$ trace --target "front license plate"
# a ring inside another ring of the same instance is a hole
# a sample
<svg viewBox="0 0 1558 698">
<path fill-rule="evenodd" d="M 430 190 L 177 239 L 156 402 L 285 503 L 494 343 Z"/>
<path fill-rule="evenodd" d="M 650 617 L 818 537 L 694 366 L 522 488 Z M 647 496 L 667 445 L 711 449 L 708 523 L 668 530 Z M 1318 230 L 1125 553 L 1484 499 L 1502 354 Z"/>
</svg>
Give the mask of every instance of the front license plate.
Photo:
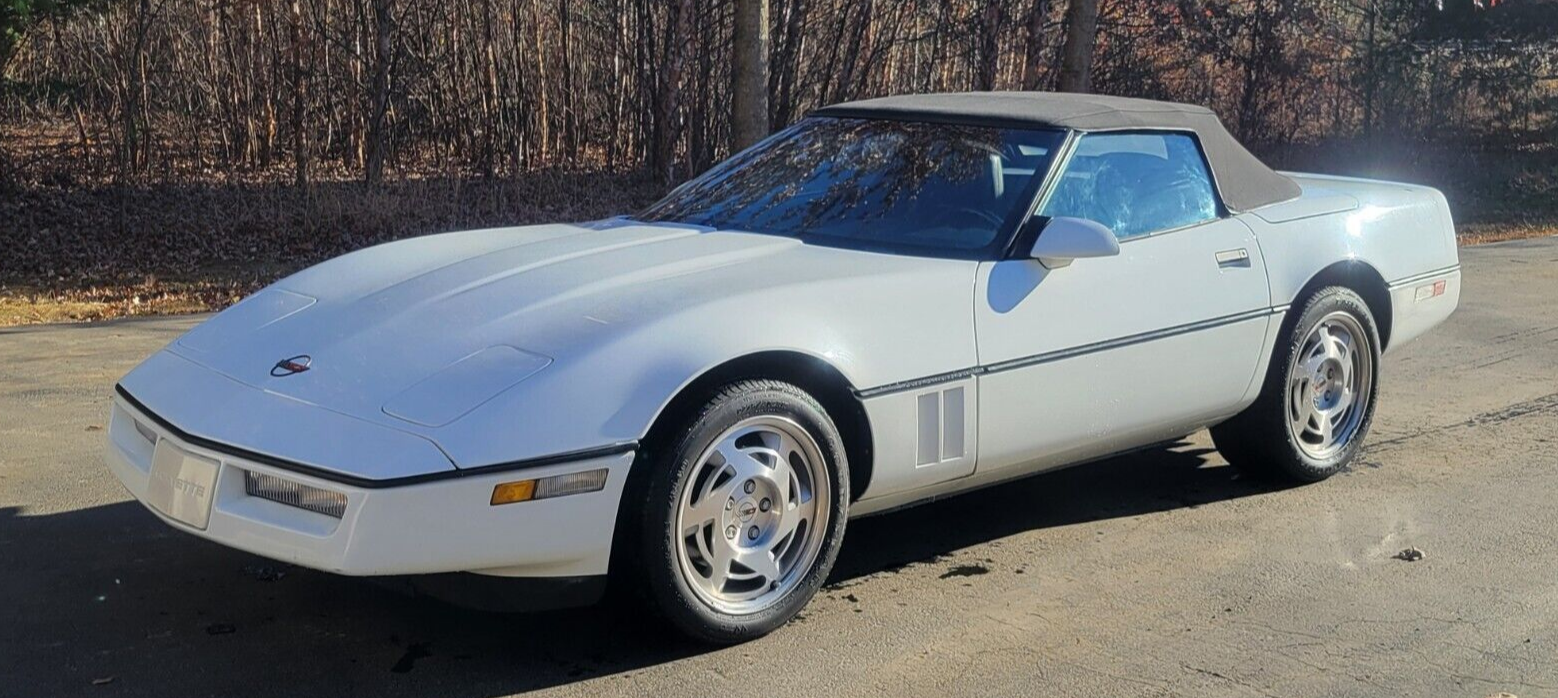
<svg viewBox="0 0 1558 698">
<path fill-rule="evenodd" d="M 214 486 L 219 468 L 218 462 L 189 453 L 165 439 L 160 439 L 155 447 L 150 481 L 146 495 L 147 503 L 160 512 L 174 519 L 198 529 L 205 530 L 208 524 L 213 497 Z"/>
</svg>

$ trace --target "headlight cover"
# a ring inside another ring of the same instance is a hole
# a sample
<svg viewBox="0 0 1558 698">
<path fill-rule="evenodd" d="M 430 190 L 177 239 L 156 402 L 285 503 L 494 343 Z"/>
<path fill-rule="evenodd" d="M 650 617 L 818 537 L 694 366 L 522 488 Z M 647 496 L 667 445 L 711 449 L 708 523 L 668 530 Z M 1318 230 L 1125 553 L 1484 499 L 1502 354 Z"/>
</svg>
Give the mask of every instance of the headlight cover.
<svg viewBox="0 0 1558 698">
<path fill-rule="evenodd" d="M 245 490 L 248 495 L 341 519 L 344 515 L 347 501 L 346 495 L 300 483 L 272 475 L 245 470 Z"/>
<path fill-rule="evenodd" d="M 552 362 L 551 358 L 505 345 L 498 345 L 468 355 L 419 382 L 387 401 L 382 408 L 385 413 L 398 419 L 428 427 L 441 427 L 458 419 L 505 390 L 540 371 Z"/>
<path fill-rule="evenodd" d="M 316 304 L 317 298 L 273 287 L 262 290 L 199 325 L 177 340 L 177 346 L 201 354 L 211 354 L 219 352 L 235 342 L 246 340 L 255 331 L 290 317 Z"/>
</svg>

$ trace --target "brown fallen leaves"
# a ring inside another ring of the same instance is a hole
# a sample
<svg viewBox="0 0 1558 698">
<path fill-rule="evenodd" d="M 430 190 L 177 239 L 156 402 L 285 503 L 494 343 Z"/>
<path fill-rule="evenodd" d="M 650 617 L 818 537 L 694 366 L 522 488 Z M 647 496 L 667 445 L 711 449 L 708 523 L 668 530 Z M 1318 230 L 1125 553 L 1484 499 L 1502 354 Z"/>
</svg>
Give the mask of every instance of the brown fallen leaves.
<svg viewBox="0 0 1558 698">
<path fill-rule="evenodd" d="M 396 239 L 453 230 L 597 219 L 638 210 L 661 194 L 663 186 L 636 174 L 605 171 L 560 170 L 531 172 L 510 178 L 415 178 L 370 187 L 354 181 L 323 181 L 303 189 L 265 179 L 219 182 L 197 181 L 140 185 L 36 181 L 0 194 L 0 326 L 81 321 L 219 310 L 292 271 L 359 248 Z"/>
</svg>

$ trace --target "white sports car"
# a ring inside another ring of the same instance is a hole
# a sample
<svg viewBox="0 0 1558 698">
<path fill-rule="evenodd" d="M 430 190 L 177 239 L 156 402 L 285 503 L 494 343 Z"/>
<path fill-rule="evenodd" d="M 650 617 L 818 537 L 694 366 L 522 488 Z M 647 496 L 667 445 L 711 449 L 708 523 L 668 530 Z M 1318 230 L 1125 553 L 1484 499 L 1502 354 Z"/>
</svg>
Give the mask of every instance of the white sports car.
<svg viewBox="0 0 1558 698">
<path fill-rule="evenodd" d="M 426 575 L 464 571 L 552 589 L 573 603 L 599 595 L 609 575 L 687 635 L 729 643 L 766 634 L 797 614 L 828 576 L 848 519 L 1152 445 L 1208 427 L 1227 460 L 1253 474 L 1313 482 L 1345 469 L 1370 427 L 1382 356 L 1444 320 L 1457 306 L 1461 278 L 1449 209 L 1438 191 L 1403 184 L 1272 172 L 1237 143 L 1206 108 L 1095 96 L 1000 93 L 893 97 L 827 107 L 687 183 L 639 214 L 604 221 L 462 232 L 399 241 L 348 254 L 288 277 L 196 327 L 122 378 L 113 404 L 107 463 L 133 496 L 173 527 L 262 556 L 345 575 Z"/>
</svg>

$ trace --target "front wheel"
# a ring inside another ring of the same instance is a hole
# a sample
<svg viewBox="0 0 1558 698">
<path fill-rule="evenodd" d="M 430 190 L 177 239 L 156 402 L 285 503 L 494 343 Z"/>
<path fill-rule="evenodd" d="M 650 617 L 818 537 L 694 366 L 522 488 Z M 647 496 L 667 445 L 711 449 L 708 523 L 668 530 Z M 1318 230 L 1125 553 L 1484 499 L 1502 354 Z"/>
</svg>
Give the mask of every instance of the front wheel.
<svg viewBox="0 0 1558 698">
<path fill-rule="evenodd" d="M 761 637 L 789 621 L 808 603 L 830 571 L 844 532 L 848 498 L 847 462 L 837 428 L 817 401 L 796 386 L 774 381 L 744 381 L 722 388 L 684 428 L 663 460 L 651 463 L 638 546 L 648 602 L 682 632 L 701 641 L 728 644 Z"/>
<path fill-rule="evenodd" d="M 1255 475 L 1305 482 L 1322 480 L 1344 469 L 1357 452 L 1371 424 L 1377 391 L 1380 343 L 1372 312 L 1358 295 L 1345 287 L 1326 287 L 1309 298 L 1274 352 L 1262 392 L 1255 403 L 1240 415 L 1211 429 L 1215 444 L 1231 464 Z"/>
</svg>

